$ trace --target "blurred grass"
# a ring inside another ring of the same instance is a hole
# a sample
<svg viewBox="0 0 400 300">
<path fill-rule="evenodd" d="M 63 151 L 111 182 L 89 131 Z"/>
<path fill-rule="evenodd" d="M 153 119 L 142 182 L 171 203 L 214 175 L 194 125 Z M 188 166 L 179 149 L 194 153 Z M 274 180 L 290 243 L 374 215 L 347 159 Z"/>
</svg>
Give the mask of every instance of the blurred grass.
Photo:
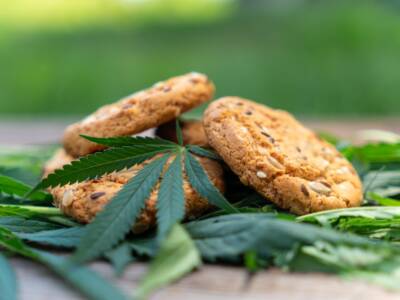
<svg viewBox="0 0 400 300">
<path fill-rule="evenodd" d="M 3 30 L 0 40 L 0 115 L 9 114 L 23 116 L 87 114 L 100 106 L 171 76 L 194 70 L 208 74 L 217 85 L 217 96 L 238 95 L 307 116 L 333 116 L 400 115 L 400 58 L 400 18 L 399 11 L 375 1 L 357 1 L 347 2 L 311 1 L 310 4 L 293 5 L 286 7 L 262 6 L 253 10 L 243 6 L 230 16 L 205 22 L 174 22 L 170 20 L 153 21 L 141 26 L 134 26 L 129 23 L 112 26 L 87 26 L 70 29 L 44 30 Z"/>
</svg>

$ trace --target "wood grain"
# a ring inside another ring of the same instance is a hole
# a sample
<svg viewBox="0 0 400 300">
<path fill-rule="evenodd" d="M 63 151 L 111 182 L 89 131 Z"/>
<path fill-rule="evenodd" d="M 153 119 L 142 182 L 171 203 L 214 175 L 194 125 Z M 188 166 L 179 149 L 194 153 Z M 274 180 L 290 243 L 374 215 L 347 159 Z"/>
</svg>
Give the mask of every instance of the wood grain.
<svg viewBox="0 0 400 300">
<path fill-rule="evenodd" d="M 400 294 L 387 291 L 380 287 L 357 281 L 344 281 L 335 276 L 322 274 L 286 273 L 276 269 L 261 272 L 250 277 L 244 269 L 239 267 L 212 265 L 206 265 L 174 284 L 155 293 L 151 298 L 157 300 L 171 299 L 176 300 L 226 299 L 241 300 L 245 299 L 294 300 L 358 300 L 362 299 L 375 300 L 394 300 L 400 298 Z M 41 300 L 46 299 L 69 300 L 80 300 L 85 299 L 75 292 L 66 284 L 41 265 L 19 258 L 12 258 L 12 264 L 16 269 L 19 285 L 20 300 Z M 121 278 L 115 278 L 112 270 L 106 262 L 94 262 L 90 267 L 101 274 L 105 278 L 110 280 L 125 291 L 128 295 L 132 295 L 139 280 L 146 270 L 146 265 L 142 263 L 135 263 L 129 266 Z"/>
</svg>

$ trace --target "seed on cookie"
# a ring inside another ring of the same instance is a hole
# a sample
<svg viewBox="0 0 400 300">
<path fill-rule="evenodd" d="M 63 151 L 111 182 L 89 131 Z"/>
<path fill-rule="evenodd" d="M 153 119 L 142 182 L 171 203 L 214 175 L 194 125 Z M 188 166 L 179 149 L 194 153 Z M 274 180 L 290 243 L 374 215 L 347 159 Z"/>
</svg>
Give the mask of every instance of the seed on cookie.
<svg viewBox="0 0 400 300">
<path fill-rule="evenodd" d="M 304 184 L 301 184 L 301 190 L 303 194 L 307 197 L 311 196 L 310 195 L 309 191 L 308 190 Z"/>
<path fill-rule="evenodd" d="M 71 189 L 67 189 L 64 193 L 62 197 L 61 204 L 65 207 L 67 207 L 71 205 L 74 199 L 74 194 L 72 190 Z"/>
<path fill-rule="evenodd" d="M 314 181 L 310 182 L 308 184 L 311 189 L 318 193 L 325 194 L 329 194 L 331 191 L 331 189 L 324 184 L 320 182 Z"/>
<path fill-rule="evenodd" d="M 96 193 L 92 193 L 90 196 L 90 199 L 95 200 L 107 194 L 104 192 L 94 192 Z"/>
<path fill-rule="evenodd" d="M 269 163 L 273 166 L 278 169 L 284 169 L 284 167 L 278 160 L 271 156 L 268 156 L 267 159 Z"/>
<path fill-rule="evenodd" d="M 336 170 L 336 173 L 341 175 L 350 173 L 350 171 L 348 167 L 344 166 Z"/>
<path fill-rule="evenodd" d="M 257 177 L 262 178 L 262 179 L 267 177 L 267 174 L 265 172 L 261 171 L 257 171 L 257 174 L 256 172 Z"/>
</svg>

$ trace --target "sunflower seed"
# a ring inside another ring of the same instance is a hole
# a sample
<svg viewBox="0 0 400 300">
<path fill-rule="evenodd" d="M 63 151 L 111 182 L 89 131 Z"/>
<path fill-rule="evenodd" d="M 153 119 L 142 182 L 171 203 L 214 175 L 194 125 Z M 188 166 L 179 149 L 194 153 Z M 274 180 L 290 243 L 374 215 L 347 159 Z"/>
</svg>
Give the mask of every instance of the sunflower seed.
<svg viewBox="0 0 400 300">
<path fill-rule="evenodd" d="M 273 157 L 272 156 L 268 156 L 267 159 L 271 165 L 278 169 L 284 169 L 284 166 L 277 160 Z"/>
<path fill-rule="evenodd" d="M 336 170 L 336 173 L 341 175 L 350 173 L 350 171 L 348 167 L 344 166 Z"/>
<path fill-rule="evenodd" d="M 309 184 L 308 184 L 311 189 L 318 193 L 325 194 L 329 194 L 331 191 L 332 190 L 320 182 L 312 181 L 313 182 L 309 182 Z"/>
<path fill-rule="evenodd" d="M 73 191 L 69 189 L 65 191 L 63 195 L 62 200 L 61 202 L 63 206 L 67 207 L 71 205 L 73 201 L 74 197 Z"/>
<path fill-rule="evenodd" d="M 266 178 L 267 176 L 268 175 L 264 172 L 262 171 L 257 171 L 256 175 L 258 176 L 256 177 L 262 178 Z"/>
</svg>

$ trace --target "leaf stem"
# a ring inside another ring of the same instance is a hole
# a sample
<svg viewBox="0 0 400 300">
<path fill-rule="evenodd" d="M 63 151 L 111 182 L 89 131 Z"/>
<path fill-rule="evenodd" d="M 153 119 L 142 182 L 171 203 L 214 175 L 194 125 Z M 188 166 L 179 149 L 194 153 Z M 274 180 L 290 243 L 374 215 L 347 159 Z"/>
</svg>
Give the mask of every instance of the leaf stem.
<svg viewBox="0 0 400 300">
<path fill-rule="evenodd" d="M 25 209 L 30 211 L 48 216 L 63 216 L 63 214 L 58 208 L 52 207 L 44 207 L 28 205 L 14 205 L 10 204 L 4 205 L 5 204 L 0 204 L 0 207 L 7 207 Z"/>
</svg>

